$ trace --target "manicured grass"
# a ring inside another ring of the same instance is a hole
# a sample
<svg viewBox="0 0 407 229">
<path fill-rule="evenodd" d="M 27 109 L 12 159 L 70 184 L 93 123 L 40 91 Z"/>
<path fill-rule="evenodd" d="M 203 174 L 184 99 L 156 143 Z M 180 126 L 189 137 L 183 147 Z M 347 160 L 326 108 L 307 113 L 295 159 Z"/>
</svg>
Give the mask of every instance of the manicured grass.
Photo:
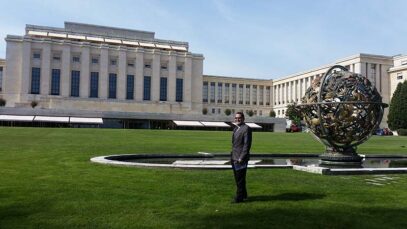
<svg viewBox="0 0 407 229">
<path fill-rule="evenodd" d="M 256 228 L 407 228 L 407 175 L 386 175 L 394 181 L 378 181 L 381 185 L 373 185 L 367 182 L 373 179 L 379 180 L 377 176 L 325 176 L 284 169 L 248 170 L 248 181 L 249 201 L 240 205 L 230 204 L 234 189 L 232 171 L 214 171 L 167 169 L 151 169 L 116 167 L 90 163 L 89 158 L 96 156 L 125 153 L 194 153 L 199 151 L 224 153 L 230 150 L 230 132 L 194 131 L 77 129 L 17 128 L 0 128 L 0 228 L 235 228 L 239 227 Z M 308 134 L 254 133 L 253 153 L 319 153 L 325 148 Z M 391 153 L 406 154 L 407 137 L 380 137 L 375 136 L 357 150 L 361 153 Z"/>
</svg>

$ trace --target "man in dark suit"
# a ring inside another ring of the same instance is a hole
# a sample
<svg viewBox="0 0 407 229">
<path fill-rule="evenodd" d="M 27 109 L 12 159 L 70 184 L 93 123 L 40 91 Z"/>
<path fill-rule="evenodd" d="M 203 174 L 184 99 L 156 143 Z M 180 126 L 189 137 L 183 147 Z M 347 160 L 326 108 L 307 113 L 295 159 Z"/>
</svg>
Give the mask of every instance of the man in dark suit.
<svg viewBox="0 0 407 229">
<path fill-rule="evenodd" d="M 243 112 L 237 112 L 235 115 L 235 124 L 236 126 L 233 131 L 232 140 L 232 144 L 231 161 L 235 180 L 237 189 L 236 191 L 236 195 L 232 201 L 232 203 L 238 203 L 242 202 L 247 199 L 246 180 L 246 173 L 249 159 L 250 155 L 250 151 L 252 140 L 252 132 L 250 127 L 244 123 L 245 118 Z"/>
</svg>

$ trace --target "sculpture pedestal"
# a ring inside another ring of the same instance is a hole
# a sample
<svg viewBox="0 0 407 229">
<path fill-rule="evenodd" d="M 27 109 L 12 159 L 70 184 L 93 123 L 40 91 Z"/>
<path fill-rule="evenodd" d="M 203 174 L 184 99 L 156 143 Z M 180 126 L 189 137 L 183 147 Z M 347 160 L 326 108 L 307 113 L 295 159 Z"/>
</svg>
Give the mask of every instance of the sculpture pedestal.
<svg viewBox="0 0 407 229">
<path fill-rule="evenodd" d="M 356 152 L 355 148 L 350 147 L 342 150 L 340 147 L 338 151 L 338 149 L 327 147 L 326 151 L 324 154 L 320 155 L 321 163 L 321 164 L 332 165 L 357 165 L 361 164 L 362 158 Z"/>
</svg>

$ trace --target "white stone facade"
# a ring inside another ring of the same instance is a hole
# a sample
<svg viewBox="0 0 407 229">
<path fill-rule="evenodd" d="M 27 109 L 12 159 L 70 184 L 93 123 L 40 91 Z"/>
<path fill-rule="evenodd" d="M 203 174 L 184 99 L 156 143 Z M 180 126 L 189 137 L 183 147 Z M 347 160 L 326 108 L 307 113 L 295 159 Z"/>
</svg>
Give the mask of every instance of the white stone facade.
<svg viewBox="0 0 407 229">
<path fill-rule="evenodd" d="M 105 111 L 116 111 L 166 113 L 202 113 L 201 93 L 192 93 L 192 87 L 200 90 L 203 71 L 203 55 L 188 52 L 188 43 L 155 39 L 154 33 L 66 22 L 64 28 L 55 28 L 27 25 L 25 36 L 16 36 L 8 35 L 6 39 L 7 44 L 6 57 L 7 67 L 5 72 L 3 96 L 7 101 L 7 107 L 28 107 L 33 100 L 37 101 L 42 109 L 71 109 Z M 91 96 L 91 77 L 93 73 L 98 76 L 94 83 L 94 89 L 96 93 Z M 145 77 L 150 78 L 147 88 Z M 39 75 L 39 79 L 33 78 L 33 74 Z M 55 81 L 53 77 L 54 71 L 56 76 Z M 80 75 L 75 79 L 74 74 Z M 178 97 L 176 91 L 179 86 Z M 127 80 L 133 81 L 130 85 Z"/>
<path fill-rule="evenodd" d="M 352 72 L 358 73 L 367 77 L 375 86 L 380 94 L 382 95 L 384 103 L 389 103 L 390 99 L 390 84 L 388 71 L 393 65 L 393 57 L 367 54 L 359 54 L 338 60 L 331 64 L 295 74 L 273 81 L 274 96 L 274 109 L 278 117 L 285 117 L 285 113 L 287 105 L 295 102 L 299 104 L 301 103 L 301 98 L 314 79 L 318 77 L 322 77 L 327 70 L 332 66 L 338 64 L 346 67 Z M 386 108 L 384 118 L 386 118 L 388 110 Z M 383 121 L 382 124 L 386 124 Z"/>
<path fill-rule="evenodd" d="M 396 86 L 407 78 L 407 56 L 387 56 L 364 54 L 358 54 L 338 60 L 331 64 L 272 80 L 267 80 L 207 75 L 203 75 L 203 55 L 191 53 L 187 42 L 172 41 L 156 39 L 153 32 L 140 31 L 67 22 L 64 28 L 58 28 L 30 25 L 26 25 L 26 34 L 22 36 L 7 35 L 6 61 L 0 59 L 0 94 L 7 102 L 6 107 L 30 107 L 31 101 L 37 101 L 40 108 L 57 110 L 133 112 L 138 113 L 202 115 L 204 109 L 208 116 L 225 116 L 225 112 L 228 108 L 232 113 L 238 111 L 253 111 L 254 116 L 268 117 L 273 110 L 279 118 L 284 118 L 287 106 L 292 103 L 301 103 L 301 98 L 314 79 L 321 76 L 333 65 L 338 64 L 347 67 L 350 71 L 359 73 L 369 78 L 381 94 L 385 103 L 389 103 Z M 382 124 L 386 127 L 387 109 Z M 92 81 L 92 74 L 97 80 Z"/>
<path fill-rule="evenodd" d="M 389 69 L 390 85 L 390 95 L 393 95 L 399 83 L 402 83 L 407 80 L 407 55 L 402 55 L 394 57 L 394 65 L 393 67 Z"/>
<path fill-rule="evenodd" d="M 239 111 L 247 112 L 252 111 L 255 116 L 269 116 L 270 112 L 272 109 L 272 93 L 273 81 L 269 80 L 238 78 L 204 75 L 203 80 L 202 89 L 203 107 L 207 109 L 208 115 L 225 115 L 225 111 L 228 109 L 233 113 Z"/>
</svg>

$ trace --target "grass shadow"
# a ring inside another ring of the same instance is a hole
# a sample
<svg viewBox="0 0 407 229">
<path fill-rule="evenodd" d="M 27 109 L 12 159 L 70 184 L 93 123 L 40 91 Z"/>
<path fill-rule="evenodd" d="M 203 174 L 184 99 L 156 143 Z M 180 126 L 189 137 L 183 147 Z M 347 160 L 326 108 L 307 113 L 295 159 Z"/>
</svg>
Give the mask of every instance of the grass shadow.
<svg viewBox="0 0 407 229">
<path fill-rule="evenodd" d="M 249 196 L 249 197 L 246 202 L 258 202 L 277 201 L 297 201 L 312 200 L 321 199 L 325 197 L 327 195 L 322 194 L 308 193 L 281 193 L 283 194 L 275 195 L 267 195 Z"/>
</svg>

